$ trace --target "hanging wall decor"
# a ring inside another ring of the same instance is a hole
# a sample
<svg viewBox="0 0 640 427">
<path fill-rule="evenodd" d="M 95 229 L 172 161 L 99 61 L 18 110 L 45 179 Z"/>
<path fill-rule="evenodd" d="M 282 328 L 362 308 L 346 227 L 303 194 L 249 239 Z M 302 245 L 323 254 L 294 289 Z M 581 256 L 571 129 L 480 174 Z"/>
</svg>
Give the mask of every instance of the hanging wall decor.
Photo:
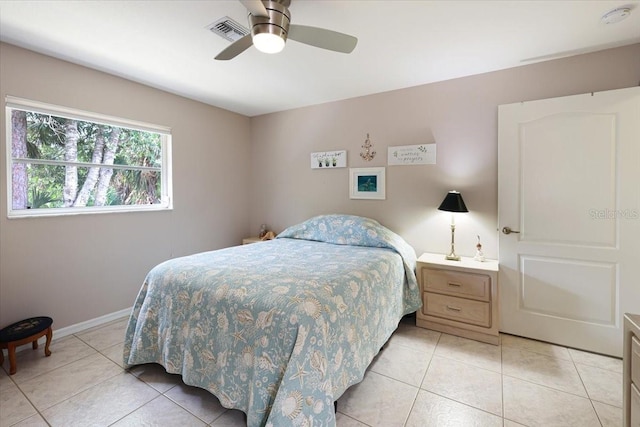
<svg viewBox="0 0 640 427">
<path fill-rule="evenodd" d="M 372 168 L 350 168 L 350 180 L 349 187 L 350 199 L 372 199 L 383 200 L 386 198 L 385 191 L 385 167 L 374 167 Z"/>
<path fill-rule="evenodd" d="M 317 169 L 342 168 L 346 167 L 347 161 L 347 153 L 345 149 L 341 151 L 319 152 L 311 153 L 311 169 Z"/>
<path fill-rule="evenodd" d="M 436 164 L 436 146 L 435 142 L 430 144 L 388 147 L 388 165 L 413 165 Z"/>
<path fill-rule="evenodd" d="M 371 143 L 369 134 L 367 134 L 367 137 L 364 144 L 363 143 L 362 148 L 364 148 L 364 151 L 360 153 L 361 157 L 366 161 L 370 161 L 375 157 L 376 153 L 376 152 L 372 150 L 372 145 Z"/>
</svg>

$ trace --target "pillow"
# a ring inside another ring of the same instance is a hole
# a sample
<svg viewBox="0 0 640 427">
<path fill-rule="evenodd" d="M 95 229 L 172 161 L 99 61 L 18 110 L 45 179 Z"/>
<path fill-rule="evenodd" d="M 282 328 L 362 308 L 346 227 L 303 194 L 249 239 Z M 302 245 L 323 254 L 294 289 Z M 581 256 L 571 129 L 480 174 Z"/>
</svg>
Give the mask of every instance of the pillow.
<svg viewBox="0 0 640 427">
<path fill-rule="evenodd" d="M 324 242 L 343 245 L 376 247 L 392 249 L 401 256 L 405 269 L 407 281 L 412 289 L 417 286 L 415 271 L 417 257 L 415 251 L 402 237 L 383 226 L 373 219 L 351 215 L 333 214 L 329 215 L 322 215 L 311 218 L 299 224 L 291 226 L 279 234 L 276 238 L 289 238 Z"/>
<path fill-rule="evenodd" d="M 290 238 L 325 242 L 330 243 L 346 245 L 365 246 L 384 247 L 386 246 L 377 240 L 379 233 L 383 227 L 376 221 L 372 219 L 350 215 L 321 215 L 312 218 L 299 224 L 289 227 L 277 236 L 279 238 Z"/>
<path fill-rule="evenodd" d="M 345 245 L 387 248 L 392 249 L 401 255 L 409 266 L 415 268 L 416 257 L 415 250 L 398 235 L 372 219 L 353 215 L 332 214 L 313 217 L 299 224 L 291 226 L 278 235 L 277 238 L 290 238 L 317 241 Z"/>
</svg>

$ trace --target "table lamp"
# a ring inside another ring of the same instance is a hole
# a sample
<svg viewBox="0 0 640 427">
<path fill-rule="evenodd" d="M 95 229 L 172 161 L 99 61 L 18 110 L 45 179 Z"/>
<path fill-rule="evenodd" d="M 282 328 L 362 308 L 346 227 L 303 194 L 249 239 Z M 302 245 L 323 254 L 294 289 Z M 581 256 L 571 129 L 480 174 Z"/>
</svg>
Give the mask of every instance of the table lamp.
<svg viewBox="0 0 640 427">
<path fill-rule="evenodd" d="M 451 221 L 451 244 L 450 253 L 444 257 L 448 260 L 459 261 L 461 257 L 455 254 L 454 244 L 455 222 L 454 217 L 455 213 L 469 212 L 462 198 L 461 194 L 457 191 L 453 190 L 454 191 L 449 191 L 442 203 L 438 208 L 438 210 L 449 212 L 452 212 Z"/>
</svg>

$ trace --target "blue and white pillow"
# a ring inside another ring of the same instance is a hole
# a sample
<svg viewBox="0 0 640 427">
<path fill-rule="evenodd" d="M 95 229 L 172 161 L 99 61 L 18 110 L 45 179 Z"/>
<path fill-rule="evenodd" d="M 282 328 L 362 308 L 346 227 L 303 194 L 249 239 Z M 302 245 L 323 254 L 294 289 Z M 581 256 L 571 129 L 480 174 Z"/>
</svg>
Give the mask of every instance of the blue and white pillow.
<svg viewBox="0 0 640 427">
<path fill-rule="evenodd" d="M 416 258 L 415 250 L 400 236 L 372 219 L 353 215 L 332 214 L 313 217 L 299 224 L 289 227 L 279 234 L 276 238 L 287 238 L 317 241 L 335 244 L 345 245 L 375 247 L 392 249 L 401 255 L 405 263 L 411 270 L 415 270 Z"/>
</svg>

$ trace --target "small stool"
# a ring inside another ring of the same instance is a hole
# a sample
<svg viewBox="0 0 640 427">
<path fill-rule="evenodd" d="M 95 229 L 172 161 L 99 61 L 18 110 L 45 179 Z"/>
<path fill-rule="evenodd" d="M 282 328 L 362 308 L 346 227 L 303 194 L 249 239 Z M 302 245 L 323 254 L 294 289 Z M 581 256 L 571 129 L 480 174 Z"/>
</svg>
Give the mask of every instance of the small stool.
<svg viewBox="0 0 640 427">
<path fill-rule="evenodd" d="M 38 339 L 46 334 L 46 342 L 44 352 L 46 357 L 50 356 L 51 352 L 49 348 L 52 338 L 52 330 L 51 326 L 53 321 L 51 317 L 34 317 L 14 323 L 0 330 L 0 365 L 4 363 L 4 354 L 3 349 L 7 349 L 10 365 L 10 376 L 16 373 L 16 360 L 15 351 L 16 347 L 26 344 L 31 342 L 34 350 L 38 348 Z"/>
</svg>

